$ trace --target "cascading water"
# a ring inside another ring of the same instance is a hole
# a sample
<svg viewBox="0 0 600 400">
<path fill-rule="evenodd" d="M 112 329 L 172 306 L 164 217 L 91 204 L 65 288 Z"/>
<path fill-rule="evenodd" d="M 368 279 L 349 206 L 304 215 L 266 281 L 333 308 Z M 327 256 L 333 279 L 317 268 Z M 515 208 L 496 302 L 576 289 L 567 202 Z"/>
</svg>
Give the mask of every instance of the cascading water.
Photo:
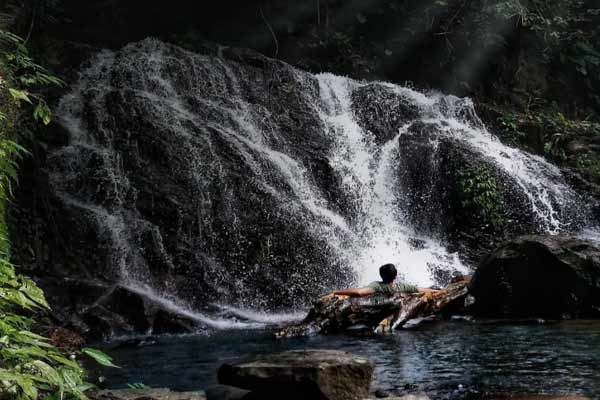
<svg viewBox="0 0 600 400">
<path fill-rule="evenodd" d="M 355 256 L 351 262 L 359 277 L 359 284 L 367 284 L 372 281 L 379 280 L 378 267 L 385 263 L 392 262 L 398 264 L 405 279 L 423 286 L 433 285 L 430 267 L 436 265 L 443 264 L 445 268 L 453 268 L 463 273 L 468 272 L 456 255 L 448 254 L 440 244 L 430 238 L 420 238 L 422 245 L 417 250 L 410 242 L 416 235 L 404 220 L 402 206 L 395 195 L 395 188 L 398 184 L 394 171 L 394 160 L 398 157 L 397 144 L 397 136 L 381 146 L 376 144 L 366 131 L 357 123 L 352 106 L 351 92 L 360 84 L 349 79 L 328 74 L 318 76 L 322 104 L 316 107 L 329 129 L 335 144 L 330 155 L 330 162 L 333 167 L 343 178 L 343 188 L 357 204 L 358 216 L 353 222 L 353 236 L 352 246 Z"/>
<path fill-rule="evenodd" d="M 404 279 L 420 285 L 435 284 L 434 270 L 469 272 L 456 251 L 448 251 L 444 238 L 416 228 L 403 194 L 410 189 L 403 186 L 398 169 L 406 155 L 400 145 L 402 138 L 413 135 L 417 123 L 433 126 L 434 135 L 427 145 L 434 149 L 443 138 L 451 138 L 507 177 L 507 187 L 527 198 L 536 231 L 555 232 L 568 228 L 563 214 L 577 208 L 577 196 L 565 183 L 558 169 L 541 159 L 506 146 L 487 132 L 468 100 L 437 94 L 426 94 L 386 83 L 362 83 L 329 74 L 314 76 L 256 55 L 232 57 L 242 62 L 195 54 L 149 39 L 115 52 L 103 51 L 83 70 L 79 83 L 62 100 L 57 114 L 69 135 L 68 145 L 52 149 L 48 157 L 49 183 L 67 217 L 65 229 L 92 241 L 90 248 L 98 247 L 99 258 L 80 260 L 90 274 L 114 281 L 171 311 L 213 328 L 249 327 L 298 317 L 294 315 L 267 316 L 250 310 L 302 309 L 315 296 L 335 286 L 367 283 L 378 278 L 378 266 L 389 261 L 397 264 Z M 251 321 L 241 325 L 205 315 L 213 302 L 224 316 Z M 387 121 L 386 133 L 375 132 L 364 120 Z M 387 102 L 411 111 L 404 117 L 383 107 Z M 366 103 L 360 101 L 365 90 L 370 93 Z"/>
</svg>

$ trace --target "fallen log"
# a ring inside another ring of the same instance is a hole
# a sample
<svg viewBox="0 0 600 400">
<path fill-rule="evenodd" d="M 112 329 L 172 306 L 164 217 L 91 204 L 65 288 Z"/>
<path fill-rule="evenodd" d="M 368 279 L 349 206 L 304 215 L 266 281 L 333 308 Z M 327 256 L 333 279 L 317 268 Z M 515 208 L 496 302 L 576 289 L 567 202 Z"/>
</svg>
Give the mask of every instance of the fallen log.
<svg viewBox="0 0 600 400">
<path fill-rule="evenodd" d="M 410 320 L 416 318 L 442 314 L 452 309 L 461 308 L 468 293 L 467 285 L 470 280 L 464 279 L 450 285 L 438 292 L 425 295 L 417 293 L 402 293 L 389 297 L 374 295 L 363 297 L 336 296 L 326 299 L 320 299 L 316 301 L 305 319 L 300 323 L 283 328 L 274 335 L 279 338 L 287 338 L 291 337 L 341 333 L 355 326 L 365 326 L 376 332 L 383 332 L 401 328 Z"/>
</svg>

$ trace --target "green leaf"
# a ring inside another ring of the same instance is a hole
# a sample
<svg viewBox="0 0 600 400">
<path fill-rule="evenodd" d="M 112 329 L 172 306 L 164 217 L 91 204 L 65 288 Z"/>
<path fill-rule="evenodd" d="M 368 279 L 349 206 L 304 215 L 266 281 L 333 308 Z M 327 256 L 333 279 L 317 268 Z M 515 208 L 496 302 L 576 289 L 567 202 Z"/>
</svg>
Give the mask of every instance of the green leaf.
<svg viewBox="0 0 600 400">
<path fill-rule="evenodd" d="M 50 123 L 51 119 L 51 111 L 45 101 L 41 100 L 40 100 L 33 110 L 33 116 L 35 120 L 41 120 L 44 125 L 48 125 Z"/>
<path fill-rule="evenodd" d="M 112 358 L 106 354 L 98 350 L 90 348 L 84 348 L 83 347 L 82 352 L 90 357 L 100 364 L 104 366 L 118 368 L 121 368 L 112 363 Z"/>
<path fill-rule="evenodd" d="M 20 101 L 24 101 L 30 104 L 32 104 L 32 102 L 29 97 L 27 92 L 20 90 L 12 88 L 9 88 L 9 92 L 14 99 Z"/>
<path fill-rule="evenodd" d="M 79 365 L 76 362 L 66 358 L 61 355 L 52 353 L 50 353 L 49 355 L 48 353 L 48 358 L 56 362 L 64 365 L 68 367 L 73 370 L 79 371 L 81 369 Z"/>
<path fill-rule="evenodd" d="M 62 391 L 64 386 L 64 382 L 62 378 L 59 374 L 56 369 L 51 366 L 43 361 L 39 360 L 34 360 L 30 365 L 36 369 L 40 374 L 42 378 L 52 385 L 58 387 Z"/>
<path fill-rule="evenodd" d="M 33 400 L 37 400 L 38 395 L 38 391 L 32 379 L 28 378 L 23 378 L 16 380 L 17 385 L 21 388 L 21 389 L 26 398 Z"/>
<path fill-rule="evenodd" d="M 26 277 L 22 278 L 21 292 L 34 302 L 40 307 L 47 309 L 51 309 L 47 302 L 45 298 L 42 290 L 30 279 Z"/>
</svg>

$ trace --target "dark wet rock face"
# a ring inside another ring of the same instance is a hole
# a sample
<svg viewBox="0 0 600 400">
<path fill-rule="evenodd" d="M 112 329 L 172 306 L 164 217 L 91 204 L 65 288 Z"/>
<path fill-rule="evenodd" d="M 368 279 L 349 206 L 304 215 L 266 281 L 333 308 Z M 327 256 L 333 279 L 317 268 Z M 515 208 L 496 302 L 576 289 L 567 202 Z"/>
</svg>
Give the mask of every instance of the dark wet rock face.
<svg viewBox="0 0 600 400">
<path fill-rule="evenodd" d="M 196 305 L 211 300 L 234 302 L 238 299 L 260 299 L 256 307 L 296 307 L 336 283 L 348 283 L 354 275 L 344 266 L 314 232 L 326 233 L 335 229 L 327 219 L 303 209 L 306 205 L 297 196 L 317 195 L 335 206 L 337 200 L 336 179 L 327 161 L 327 141 L 322 134 L 324 128 L 311 103 L 318 94 L 317 83 L 308 75 L 253 53 L 228 51 L 226 55 L 236 61 L 191 54 L 175 47 L 148 40 L 116 52 L 101 53 L 85 68 L 78 88 L 61 102 L 59 114 L 70 135 L 69 145 L 49 151 L 46 169 L 50 185 L 53 219 L 65 238 L 63 250 L 73 261 L 70 268 L 77 274 L 107 282 L 134 281 L 174 293 Z"/>
<path fill-rule="evenodd" d="M 465 197 L 461 188 L 462 174 L 473 168 L 484 168 L 491 172 L 499 186 L 503 206 L 501 212 L 506 219 L 513 222 L 502 228 L 502 232 L 497 239 L 535 231 L 539 229 L 535 215 L 531 209 L 527 195 L 522 191 L 516 190 L 512 177 L 480 153 L 458 138 L 438 134 L 440 127 L 434 123 L 424 123 L 419 121 L 410 125 L 406 133 L 398 137 L 399 150 L 398 171 L 401 189 L 399 195 L 407 206 L 407 216 L 415 228 L 420 232 L 449 240 L 458 245 L 465 240 L 460 235 L 477 236 L 480 242 L 471 247 L 476 253 L 490 251 L 495 242 L 487 243 L 485 235 L 491 228 L 469 209 L 464 206 Z"/>
<path fill-rule="evenodd" d="M 516 177 L 495 159 L 459 136 L 440 134 L 444 129 L 439 123 L 418 121 L 409 125 L 405 133 L 399 136 L 398 174 L 399 178 L 398 195 L 405 204 L 406 216 L 417 231 L 447 241 L 465 257 L 474 261 L 491 251 L 502 240 L 527 233 L 542 233 L 550 229 L 578 229 L 587 219 L 586 213 L 579 204 L 577 195 L 572 192 L 572 199 L 560 200 L 549 196 L 547 204 L 553 204 L 554 211 L 543 211 L 543 203 L 537 204 L 540 200 L 531 197 L 531 193 L 521 187 L 528 184 L 527 178 Z M 477 213 L 477 207 L 466 205 L 477 196 L 487 196 L 487 185 L 491 182 L 495 188 L 490 197 L 492 202 L 498 204 L 497 214 L 503 219 L 495 226 L 490 218 Z M 478 179 L 480 175 L 487 177 L 476 182 L 472 192 L 465 191 L 469 179 Z M 505 162 L 528 165 L 529 159 L 511 160 L 507 153 Z M 569 221 L 560 228 L 553 227 L 551 222 L 553 218 L 562 221 Z M 545 192 L 543 186 L 531 190 Z"/>
<path fill-rule="evenodd" d="M 381 144 L 387 142 L 395 137 L 404 125 L 418 118 L 420 114 L 419 108 L 415 102 L 401 93 L 395 90 L 396 86 L 377 83 L 373 83 L 361 87 L 355 90 L 352 94 L 352 99 L 356 117 L 363 128 L 367 130 L 373 137 L 376 142 Z"/>
<path fill-rule="evenodd" d="M 475 299 L 472 310 L 477 314 L 487 316 L 542 317 L 557 318 L 600 317 L 600 249 L 589 242 L 566 236 L 526 236 L 506 243 L 490 255 L 477 270 L 472 280 L 470 292 Z"/>
<path fill-rule="evenodd" d="M 389 84 L 374 83 L 362 86 L 352 92 L 353 110 L 357 121 L 376 143 L 384 143 L 384 152 L 392 140 L 397 142 L 397 148 L 392 155 L 396 175 L 395 190 L 402 215 L 416 232 L 427 237 L 434 237 L 450 245 L 451 250 L 457 251 L 470 262 L 475 262 L 490 251 L 501 241 L 521 234 L 580 229 L 590 217 L 589 211 L 581 206 L 582 200 L 567 184 L 559 169 L 544 162 L 539 158 L 502 145 L 488 132 L 476 113 L 470 100 L 436 94 L 425 95 Z M 488 206 L 490 197 L 495 204 L 495 214 L 501 217 L 502 223 L 492 224 L 488 216 L 479 215 L 478 210 Z M 474 188 L 468 193 L 463 189 L 467 180 L 475 178 Z M 488 182 L 496 186 L 495 193 L 488 194 Z M 485 199 L 473 207 L 473 198 Z"/>
<path fill-rule="evenodd" d="M 238 387 L 252 391 L 256 398 L 273 399 L 279 399 L 284 398 L 292 400 L 308 399 L 331 400 L 354 400 L 363 399 L 368 397 L 374 366 L 372 362 L 362 357 L 354 356 L 347 352 L 332 350 L 296 350 L 266 356 L 250 362 L 231 365 L 225 364 L 219 370 L 219 383 Z"/>
<path fill-rule="evenodd" d="M 96 281 L 89 281 L 74 279 L 62 279 L 58 280 L 46 278 L 43 282 L 47 297 L 52 301 L 54 314 L 59 320 L 69 324 L 73 329 L 79 332 L 89 341 L 96 341 L 108 339 L 114 336 L 134 335 L 138 333 L 152 332 L 156 334 L 167 333 L 187 333 L 197 331 L 200 326 L 197 321 L 170 311 L 164 305 L 152 300 L 139 291 L 118 285 L 109 285 Z"/>
</svg>

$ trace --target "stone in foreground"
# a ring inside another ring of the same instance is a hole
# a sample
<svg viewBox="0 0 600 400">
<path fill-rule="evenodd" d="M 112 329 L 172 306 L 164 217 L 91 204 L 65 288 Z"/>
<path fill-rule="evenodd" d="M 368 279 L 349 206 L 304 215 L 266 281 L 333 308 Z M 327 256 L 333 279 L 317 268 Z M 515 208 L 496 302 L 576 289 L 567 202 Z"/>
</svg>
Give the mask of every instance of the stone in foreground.
<svg viewBox="0 0 600 400">
<path fill-rule="evenodd" d="M 257 397 L 265 399 L 279 399 L 294 400 L 298 399 L 331 400 L 355 400 L 367 398 L 374 368 L 373 363 L 366 358 L 354 356 L 347 352 L 332 350 L 295 350 L 269 355 L 255 361 L 233 365 L 224 364 L 219 370 L 218 376 L 220 384 L 235 386 L 252 391 Z"/>
<path fill-rule="evenodd" d="M 398 397 L 397 396 L 384 398 L 386 399 L 383 400 L 430 400 L 430 398 L 424 393 L 418 393 L 414 394 L 411 394 L 405 395 Z"/>
<path fill-rule="evenodd" d="M 247 390 L 232 386 L 224 385 L 214 385 L 209 387 L 205 389 L 206 396 L 206 400 L 251 400 L 256 398 L 251 392 Z"/>
<path fill-rule="evenodd" d="M 592 400 L 589 398 L 584 396 L 578 395 L 503 395 L 497 396 L 486 397 L 485 400 Z"/>
<path fill-rule="evenodd" d="M 176 392 L 163 388 L 150 388 L 148 389 L 130 389 L 108 390 L 104 390 L 89 394 L 90 400 L 207 400 L 203 392 Z"/>
</svg>

